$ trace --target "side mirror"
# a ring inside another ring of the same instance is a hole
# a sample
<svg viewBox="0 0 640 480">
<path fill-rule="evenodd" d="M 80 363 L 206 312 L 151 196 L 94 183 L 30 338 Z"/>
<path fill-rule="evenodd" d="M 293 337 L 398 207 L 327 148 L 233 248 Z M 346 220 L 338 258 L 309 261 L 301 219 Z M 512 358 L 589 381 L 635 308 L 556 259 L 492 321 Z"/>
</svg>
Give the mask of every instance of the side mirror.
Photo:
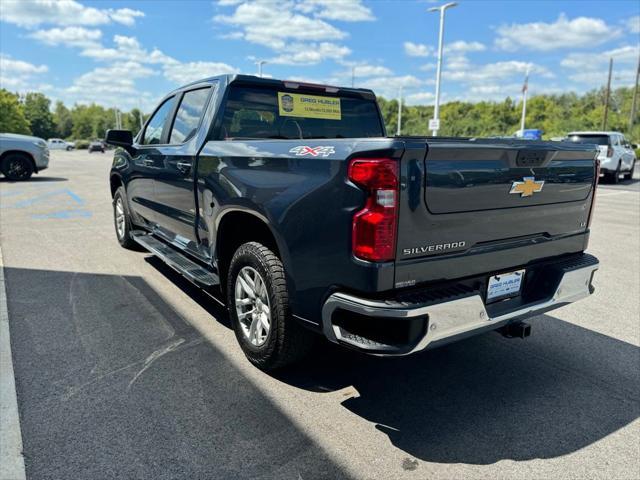
<svg viewBox="0 0 640 480">
<path fill-rule="evenodd" d="M 115 130 L 111 129 L 106 131 L 105 142 L 112 145 L 122 147 L 128 150 L 130 150 L 133 144 L 133 133 L 129 130 Z"/>
<path fill-rule="evenodd" d="M 637 150 L 639 147 L 639 145 L 637 144 L 632 144 L 631 147 L 635 150 Z"/>
</svg>

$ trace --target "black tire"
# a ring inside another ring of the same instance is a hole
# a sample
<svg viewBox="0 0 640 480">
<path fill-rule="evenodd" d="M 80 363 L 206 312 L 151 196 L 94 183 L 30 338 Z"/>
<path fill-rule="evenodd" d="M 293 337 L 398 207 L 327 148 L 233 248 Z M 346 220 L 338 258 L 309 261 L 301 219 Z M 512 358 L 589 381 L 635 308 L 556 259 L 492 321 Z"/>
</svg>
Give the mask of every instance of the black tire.
<svg viewBox="0 0 640 480">
<path fill-rule="evenodd" d="M 0 167 L 1 171 L 6 178 L 11 181 L 21 181 L 28 180 L 32 175 L 34 171 L 33 161 L 26 154 L 15 152 L 17 153 L 10 153 L 3 158 Z"/>
<path fill-rule="evenodd" d="M 315 335 L 295 321 L 291 316 L 284 267 L 277 255 L 268 248 L 258 242 L 250 242 L 242 245 L 237 249 L 231 261 L 227 278 L 227 303 L 233 328 L 237 339 L 245 355 L 252 364 L 265 371 L 271 371 L 299 361 L 309 352 L 315 340 Z M 259 273 L 266 288 L 271 319 L 270 327 L 263 344 L 259 346 L 253 345 L 241 325 L 236 307 L 236 279 L 244 267 L 250 267 Z"/>
<path fill-rule="evenodd" d="M 632 180 L 634 174 L 636 162 L 635 160 L 632 164 L 631 170 L 624 175 L 624 179 L 628 180 Z"/>
<path fill-rule="evenodd" d="M 69 145 L 67 148 L 66 146 L 66 151 L 71 151 L 72 149 L 71 145 L 70 147 Z"/>
<path fill-rule="evenodd" d="M 122 247 L 131 250 L 140 251 L 143 249 L 131 238 L 130 234 L 132 230 L 132 224 L 124 187 L 120 186 L 116 191 L 113 198 L 114 225 L 117 239 Z M 122 209 L 122 213 L 124 216 L 124 221 L 123 228 L 119 228 L 118 219 L 118 209 L 119 205 Z"/>
<path fill-rule="evenodd" d="M 618 184 L 620 181 L 621 168 L 621 164 L 619 163 L 617 167 L 615 172 L 611 175 L 610 179 L 612 184 Z"/>
</svg>

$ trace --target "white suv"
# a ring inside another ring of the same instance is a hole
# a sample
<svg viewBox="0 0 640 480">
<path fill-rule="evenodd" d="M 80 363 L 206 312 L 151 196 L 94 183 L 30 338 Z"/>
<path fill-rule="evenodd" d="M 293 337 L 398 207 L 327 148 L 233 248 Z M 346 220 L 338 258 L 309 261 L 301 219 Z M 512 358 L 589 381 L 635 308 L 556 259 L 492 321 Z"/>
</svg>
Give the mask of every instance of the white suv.
<svg viewBox="0 0 640 480">
<path fill-rule="evenodd" d="M 567 140 L 574 142 L 594 144 L 598 146 L 599 152 L 597 157 L 600 162 L 601 175 L 614 183 L 618 183 L 622 173 L 625 179 L 632 179 L 634 170 L 636 158 L 633 150 L 630 146 L 624 135 L 618 132 L 588 131 L 582 132 L 572 132 L 568 134 Z"/>
</svg>

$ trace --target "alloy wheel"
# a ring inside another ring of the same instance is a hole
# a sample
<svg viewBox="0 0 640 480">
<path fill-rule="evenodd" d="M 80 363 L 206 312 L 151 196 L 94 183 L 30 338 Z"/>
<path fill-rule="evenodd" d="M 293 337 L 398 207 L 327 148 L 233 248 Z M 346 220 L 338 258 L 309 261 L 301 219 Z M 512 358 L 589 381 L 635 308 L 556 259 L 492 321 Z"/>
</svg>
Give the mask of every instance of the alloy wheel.
<svg viewBox="0 0 640 480">
<path fill-rule="evenodd" d="M 238 319 L 243 333 L 247 340 L 253 345 L 260 348 L 267 340 L 271 326 L 271 312 L 269 298 L 266 285 L 264 280 L 257 270 L 249 266 L 245 266 L 239 271 L 235 281 L 235 306 Z"/>
</svg>

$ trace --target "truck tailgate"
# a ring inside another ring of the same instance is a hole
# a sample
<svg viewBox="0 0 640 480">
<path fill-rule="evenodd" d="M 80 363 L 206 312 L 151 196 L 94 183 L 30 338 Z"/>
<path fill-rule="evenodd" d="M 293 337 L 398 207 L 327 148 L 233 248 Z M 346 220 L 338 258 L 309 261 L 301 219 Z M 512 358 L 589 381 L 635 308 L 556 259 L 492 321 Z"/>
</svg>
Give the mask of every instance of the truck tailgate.
<svg viewBox="0 0 640 480">
<path fill-rule="evenodd" d="M 402 185 L 401 189 L 395 284 L 401 286 L 430 281 L 452 279 L 523 265 L 530 261 L 584 250 L 588 236 L 587 225 L 594 190 L 596 150 L 591 146 L 551 142 L 481 139 L 414 139 L 405 140 L 406 147 L 401 162 Z"/>
</svg>

